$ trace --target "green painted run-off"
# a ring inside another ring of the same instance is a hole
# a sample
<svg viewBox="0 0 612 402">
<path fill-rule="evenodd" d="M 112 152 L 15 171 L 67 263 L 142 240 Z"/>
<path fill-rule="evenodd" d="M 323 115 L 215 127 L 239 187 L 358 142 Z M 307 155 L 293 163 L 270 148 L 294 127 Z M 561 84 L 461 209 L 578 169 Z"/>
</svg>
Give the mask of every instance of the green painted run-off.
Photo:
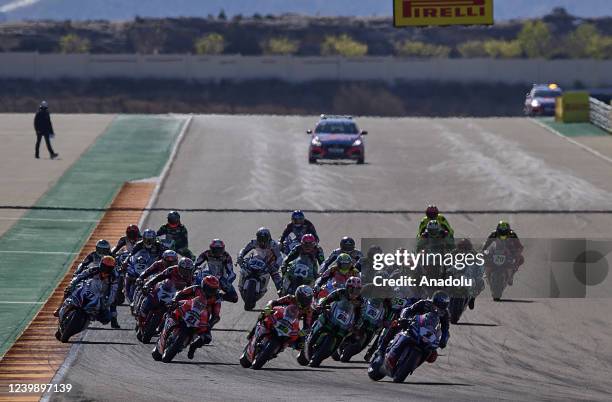
<svg viewBox="0 0 612 402">
<path fill-rule="evenodd" d="M 552 118 L 548 117 L 546 118 L 538 118 L 539 121 L 560 134 L 569 137 L 592 136 L 605 136 L 609 135 L 606 131 L 590 123 L 567 123 L 557 122 Z"/>
<path fill-rule="evenodd" d="M 46 221 L 20 220 L 0 238 L 0 357 L 4 354 L 28 324 L 68 269 L 73 258 L 79 251 L 101 217 L 103 212 L 31 210 L 24 214 L 24 218 L 42 218 Z M 119 116 L 97 140 L 35 205 L 89 208 L 103 208 L 108 206 L 124 182 L 158 176 L 167 160 L 177 136 L 186 120 L 180 117 L 162 116 Z M 27 302 L 18 304 L 13 302 Z"/>
</svg>

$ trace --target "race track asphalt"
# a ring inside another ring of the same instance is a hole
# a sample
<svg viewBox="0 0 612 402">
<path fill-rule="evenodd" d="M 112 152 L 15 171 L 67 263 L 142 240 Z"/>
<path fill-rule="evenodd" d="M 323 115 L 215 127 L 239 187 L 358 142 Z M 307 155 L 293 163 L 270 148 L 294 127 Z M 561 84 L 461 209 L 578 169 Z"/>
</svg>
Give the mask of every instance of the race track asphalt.
<svg viewBox="0 0 612 402">
<path fill-rule="evenodd" d="M 502 217 L 508 219 L 522 237 L 544 238 L 581 236 L 609 238 L 612 214 L 571 213 L 561 214 L 530 213 L 486 214 L 487 210 L 612 210 L 612 165 L 525 119 L 399 119 L 365 118 L 357 120 L 368 131 L 366 164 L 326 163 L 308 165 L 306 153 L 308 138 L 303 131 L 314 123 L 314 117 L 220 116 L 196 116 L 187 134 L 155 206 L 171 208 L 239 208 L 245 212 L 184 212 L 183 219 L 189 230 L 191 248 L 200 252 L 214 236 L 224 239 L 233 257 L 259 226 L 269 226 L 276 238 L 288 220 L 288 213 L 253 213 L 250 209 L 420 210 L 433 201 L 444 210 L 467 210 L 479 212 L 447 215 L 458 236 L 484 237 Z M 247 333 L 256 319 L 257 312 L 244 312 L 241 303 L 223 305 L 221 322 L 214 328 L 212 345 L 200 349 L 192 362 L 183 353 L 171 365 L 152 361 L 150 345 L 141 345 L 134 336 L 133 321 L 125 307 L 120 308 L 121 331 L 93 324 L 61 382 L 74 385 L 69 399 L 119 401 L 195 400 L 212 401 L 360 400 L 377 401 L 418 400 L 609 400 L 612 389 L 612 301 L 608 299 L 518 299 L 493 304 L 487 293 L 477 300 L 476 310 L 466 312 L 463 325 L 452 326 L 450 343 L 435 364 L 422 366 L 403 384 L 370 381 L 361 357 L 346 365 L 326 360 L 318 370 L 299 366 L 288 350 L 260 371 L 241 369 L 238 361 Z M 345 233 L 358 237 L 413 237 L 421 214 L 382 214 L 373 212 L 360 214 L 334 213 L 307 215 L 316 225 L 324 248 L 328 253 Z M 162 211 L 150 214 L 148 223 L 156 228 L 166 217 Z M 517 282 L 530 280 L 527 266 L 516 278 Z M 270 291 L 259 307 L 274 295 Z"/>
</svg>

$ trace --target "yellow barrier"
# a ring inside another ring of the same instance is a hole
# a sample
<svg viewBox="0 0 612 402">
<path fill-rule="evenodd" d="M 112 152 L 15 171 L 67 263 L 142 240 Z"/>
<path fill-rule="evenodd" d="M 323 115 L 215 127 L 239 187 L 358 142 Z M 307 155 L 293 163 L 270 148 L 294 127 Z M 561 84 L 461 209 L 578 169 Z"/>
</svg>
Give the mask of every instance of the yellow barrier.
<svg viewBox="0 0 612 402">
<path fill-rule="evenodd" d="M 555 116 L 555 120 L 566 123 L 589 122 L 589 96 L 588 92 L 566 92 L 560 97 L 556 98 Z"/>
</svg>

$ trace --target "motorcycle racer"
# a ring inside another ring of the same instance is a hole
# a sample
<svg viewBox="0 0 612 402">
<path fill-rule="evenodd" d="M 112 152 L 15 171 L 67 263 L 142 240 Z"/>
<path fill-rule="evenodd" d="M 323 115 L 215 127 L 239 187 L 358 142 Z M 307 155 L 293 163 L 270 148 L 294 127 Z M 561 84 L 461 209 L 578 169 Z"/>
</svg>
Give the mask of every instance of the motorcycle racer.
<svg viewBox="0 0 612 402">
<path fill-rule="evenodd" d="M 403 309 L 398 320 L 391 327 L 383 339 L 381 339 L 377 353 L 384 354 L 388 345 L 400 331 L 408 328 L 411 318 L 417 315 L 435 312 L 439 317 L 441 328 L 441 337 L 439 343 L 439 347 L 443 349 L 445 348 L 450 337 L 449 329 L 450 325 L 448 306 L 450 302 L 450 297 L 443 291 L 438 290 L 432 295 L 431 299 L 425 299 L 418 301 L 410 306 Z M 434 351 L 425 359 L 430 363 L 435 362 L 438 354 Z"/>
<path fill-rule="evenodd" d="M 111 246 L 109 242 L 105 239 L 101 239 L 96 242 L 95 250 L 86 256 L 80 264 L 78 265 L 73 277 L 75 277 L 82 272 L 90 267 L 99 265 L 101 259 L 105 256 L 111 255 Z"/>
<path fill-rule="evenodd" d="M 417 251 L 424 250 L 427 252 L 435 252 L 444 254 L 445 252 L 449 252 L 455 248 L 454 240 L 447 230 L 443 229 L 439 222 L 436 220 L 430 220 L 427 224 L 425 229 L 421 234 L 417 242 Z"/>
<path fill-rule="evenodd" d="M 108 311 L 101 312 L 102 317 L 109 317 L 99 321 L 105 324 L 111 321 L 112 328 L 120 328 L 117 319 L 116 305 L 113 304 L 118 288 L 118 280 L 119 276 L 115 268 L 116 262 L 113 257 L 108 255 L 101 258 L 99 265 L 86 269 L 72 279 L 69 285 L 65 288 L 62 303 L 75 291 L 77 287 L 81 285 L 88 280 L 100 280 L 104 282 L 104 292 L 98 296 L 105 299 Z M 58 318 L 62 304 L 52 314 Z"/>
<path fill-rule="evenodd" d="M 449 236 L 452 238 L 454 235 L 454 231 L 447 220 L 444 215 L 440 214 L 438 209 L 436 205 L 429 205 L 426 210 L 425 215 L 420 222 L 417 235 L 417 238 L 421 236 L 425 230 L 428 223 L 432 220 L 436 220 L 440 225 L 443 230 L 447 231 Z"/>
<path fill-rule="evenodd" d="M 468 305 L 471 311 L 473 310 L 475 305 L 475 299 L 485 287 L 485 283 L 483 277 L 484 267 L 475 263 L 465 267 L 462 274 L 474 280 L 474 284 L 471 289 L 471 296 Z M 462 238 L 457 244 L 456 252 L 466 255 L 469 254 L 476 255 L 476 251 L 473 246 L 470 240 L 466 238 Z"/>
<path fill-rule="evenodd" d="M 193 359 L 196 350 L 204 345 L 209 344 L 212 340 L 211 329 L 220 320 L 221 300 L 224 298 L 219 294 L 220 288 L 220 283 L 217 277 L 212 275 L 208 275 L 201 281 L 200 285 L 194 285 L 186 288 L 178 292 L 174 298 L 170 309 L 171 311 L 176 304 L 177 308 L 180 301 L 196 298 L 198 298 L 206 304 L 208 309 L 208 330 L 201 333 L 197 340 L 191 343 L 187 355 L 189 359 Z"/>
<path fill-rule="evenodd" d="M 279 244 L 272 239 L 269 229 L 262 227 L 256 231 L 256 238 L 251 240 L 246 246 L 239 251 L 237 259 L 238 265 L 243 265 L 245 256 L 252 251 L 266 262 L 270 276 L 274 283 L 278 292 L 282 287 L 282 277 L 279 270 L 282 259 Z"/>
<path fill-rule="evenodd" d="M 131 253 L 136 243 L 142 239 L 139 227 L 135 224 L 131 224 L 126 228 L 125 235 L 120 238 L 115 246 L 112 251 L 112 254 L 115 255 L 120 251 L 125 248 L 128 253 Z"/>
<path fill-rule="evenodd" d="M 161 242 L 157 240 L 155 231 L 151 229 L 145 229 L 142 235 L 142 240 L 138 241 L 132 250 L 127 260 L 125 260 L 123 268 L 125 269 L 127 266 L 127 262 L 132 256 L 137 254 L 140 250 L 146 250 L 150 254 L 153 261 L 155 261 L 159 259 L 164 251 L 167 249 Z"/>
<path fill-rule="evenodd" d="M 500 240 L 504 241 L 504 245 L 510 249 L 516 259 L 516 264 L 508 280 L 508 285 L 513 285 L 513 278 L 519 268 L 524 263 L 524 259 L 522 252 L 524 248 L 516 233 L 512 230 L 509 223 L 502 219 L 498 224 L 495 231 L 491 232 L 488 237 L 483 246 L 483 250 L 487 250 L 494 240 Z"/>
<path fill-rule="evenodd" d="M 337 258 L 340 254 L 345 253 L 349 255 L 353 258 L 356 268 L 360 271 L 360 262 L 363 257 L 363 253 L 355 247 L 355 240 L 348 236 L 344 236 L 340 241 L 340 247 L 333 250 L 331 253 L 320 266 L 319 273 L 324 272 L 331 264 L 335 262 Z"/>
<path fill-rule="evenodd" d="M 294 210 L 291 216 L 291 221 L 286 227 L 280 237 L 279 242 L 281 245 L 284 244 L 290 234 L 293 233 L 297 239 L 301 239 L 304 234 L 308 233 L 312 234 L 315 238 L 318 243 L 319 238 L 315 228 L 311 221 L 305 219 L 304 213 L 300 210 Z"/>
<path fill-rule="evenodd" d="M 172 248 L 178 253 L 191 259 L 195 258 L 188 247 L 188 232 L 186 227 L 181 223 L 180 214 L 176 211 L 170 211 L 167 215 L 167 223 L 161 226 L 156 233 L 157 236 L 165 236 L 166 239 L 173 242 Z"/>
<path fill-rule="evenodd" d="M 137 285 L 139 286 L 143 285 L 148 278 L 158 274 L 162 272 L 172 266 L 176 265 L 178 261 L 178 254 L 173 250 L 165 250 L 162 254 L 161 258 L 153 263 L 147 269 L 141 273 L 136 282 Z"/>
<path fill-rule="evenodd" d="M 232 259 L 230 255 L 225 249 L 225 243 L 220 239 L 213 239 L 209 245 L 209 249 L 200 254 L 195 262 L 196 269 L 199 269 L 206 262 L 210 265 L 218 264 L 221 268 L 220 272 L 214 274 L 220 280 L 220 288 L 224 292 L 223 296 L 224 300 L 234 303 L 238 302 L 238 295 L 232 283 L 236 280 L 236 275 L 234 271 Z"/>
<path fill-rule="evenodd" d="M 281 269 L 283 276 L 286 271 L 289 263 L 300 257 L 309 259 L 317 272 L 315 267 L 324 262 L 325 259 L 323 250 L 317 243 L 316 237 L 309 233 L 302 235 L 300 244 L 293 248 L 282 264 Z"/>
<path fill-rule="evenodd" d="M 337 258 L 335 262 L 324 272 L 321 275 L 317 280 L 315 284 L 315 292 L 318 293 L 321 288 L 326 284 L 328 280 L 335 278 L 337 282 L 344 283 L 351 277 L 359 277 L 359 271 L 354 266 L 353 260 L 348 254 L 342 253 Z"/>
</svg>

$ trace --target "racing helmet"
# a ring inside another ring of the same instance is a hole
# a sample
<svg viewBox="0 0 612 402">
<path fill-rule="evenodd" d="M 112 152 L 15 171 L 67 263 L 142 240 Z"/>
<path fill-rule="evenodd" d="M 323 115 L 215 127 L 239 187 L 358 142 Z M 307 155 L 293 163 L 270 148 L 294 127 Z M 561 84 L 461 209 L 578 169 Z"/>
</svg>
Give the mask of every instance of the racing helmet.
<svg viewBox="0 0 612 402">
<path fill-rule="evenodd" d="M 426 215 L 429 220 L 433 220 L 437 219 L 439 212 L 439 211 L 436 205 L 429 205 L 426 210 Z"/>
<path fill-rule="evenodd" d="M 433 305 L 440 309 L 446 309 L 450 303 L 450 299 L 449 295 L 445 292 L 441 290 L 437 290 L 432 296 L 432 301 Z"/>
<path fill-rule="evenodd" d="M 116 261 L 114 257 L 107 255 L 101 259 L 99 267 L 99 273 L 102 278 L 108 277 L 113 271 L 115 267 L 116 263 Z"/>
<path fill-rule="evenodd" d="M 217 277 L 212 275 L 207 275 L 202 279 L 201 283 L 201 287 L 206 297 L 208 298 L 216 295 L 220 287 L 220 283 Z"/>
<path fill-rule="evenodd" d="M 179 260 L 178 265 L 179 273 L 182 277 L 186 279 L 191 277 L 193 274 L 195 269 L 193 261 L 189 258 L 187 257 L 183 257 Z"/>
<path fill-rule="evenodd" d="M 148 248 L 152 247 L 155 240 L 157 236 L 156 232 L 152 229 L 145 229 L 142 236 L 143 238 L 143 242 L 144 246 Z"/>
<path fill-rule="evenodd" d="M 367 255 L 368 260 L 373 260 L 375 255 L 377 254 L 381 254 L 383 253 L 383 249 L 379 246 L 377 245 L 373 245 L 368 248 Z"/>
<path fill-rule="evenodd" d="M 301 227 L 304 223 L 305 221 L 305 217 L 304 213 L 300 210 L 296 210 L 292 212 L 291 218 L 292 224 L 297 227 Z"/>
<path fill-rule="evenodd" d="M 500 220 L 496 228 L 496 232 L 500 239 L 504 239 L 509 235 L 511 230 L 510 225 L 507 221 L 503 220 Z"/>
<path fill-rule="evenodd" d="M 315 249 L 316 245 L 316 238 L 311 234 L 304 234 L 301 239 L 301 245 L 303 250 L 309 252 L 313 251 Z"/>
<path fill-rule="evenodd" d="M 344 274 L 347 274 L 350 270 L 353 265 L 353 261 L 351 256 L 350 255 L 345 253 L 341 253 L 336 259 L 336 264 L 337 266 L 339 271 Z"/>
<path fill-rule="evenodd" d="M 44 110 L 48 109 L 48 102 L 46 100 L 42 100 L 39 106 L 39 108 Z"/>
<path fill-rule="evenodd" d="M 168 265 L 166 266 L 171 266 L 176 264 L 178 259 L 178 254 L 173 250 L 166 250 L 162 253 L 162 257 L 163 261 Z"/>
<path fill-rule="evenodd" d="M 134 224 L 132 224 L 127 227 L 125 232 L 127 239 L 131 240 L 132 241 L 136 241 L 140 236 L 140 230 L 138 226 Z"/>
<path fill-rule="evenodd" d="M 359 296 L 361 292 L 362 286 L 362 282 L 360 278 L 355 276 L 348 278 L 346 282 L 346 289 L 348 294 L 351 299 L 353 299 Z"/>
<path fill-rule="evenodd" d="M 170 227 L 177 227 L 180 223 L 180 214 L 176 211 L 170 211 L 167 216 L 167 222 Z"/>
<path fill-rule="evenodd" d="M 436 220 L 430 220 L 427 224 L 426 229 L 429 234 L 435 237 L 439 235 L 441 231 L 440 223 Z"/>
<path fill-rule="evenodd" d="M 313 289 L 307 285 L 299 285 L 294 293 L 297 306 L 301 309 L 311 306 L 314 295 Z"/>
<path fill-rule="evenodd" d="M 220 257 L 224 254 L 225 250 L 225 246 L 224 242 L 220 239 L 213 239 L 209 245 L 209 250 L 210 248 L 211 254 L 215 257 Z"/>
<path fill-rule="evenodd" d="M 355 250 L 355 240 L 348 236 L 344 236 L 340 241 L 340 250 L 345 253 L 349 253 Z"/>
<path fill-rule="evenodd" d="M 106 240 L 105 239 L 101 239 L 96 242 L 95 250 L 97 254 L 101 256 L 110 255 L 111 253 L 111 247 L 110 243 Z"/>
<path fill-rule="evenodd" d="M 260 248 L 268 248 L 270 244 L 271 239 L 271 235 L 270 230 L 264 227 L 262 227 L 257 230 L 256 234 L 256 238 L 257 244 Z"/>
</svg>

